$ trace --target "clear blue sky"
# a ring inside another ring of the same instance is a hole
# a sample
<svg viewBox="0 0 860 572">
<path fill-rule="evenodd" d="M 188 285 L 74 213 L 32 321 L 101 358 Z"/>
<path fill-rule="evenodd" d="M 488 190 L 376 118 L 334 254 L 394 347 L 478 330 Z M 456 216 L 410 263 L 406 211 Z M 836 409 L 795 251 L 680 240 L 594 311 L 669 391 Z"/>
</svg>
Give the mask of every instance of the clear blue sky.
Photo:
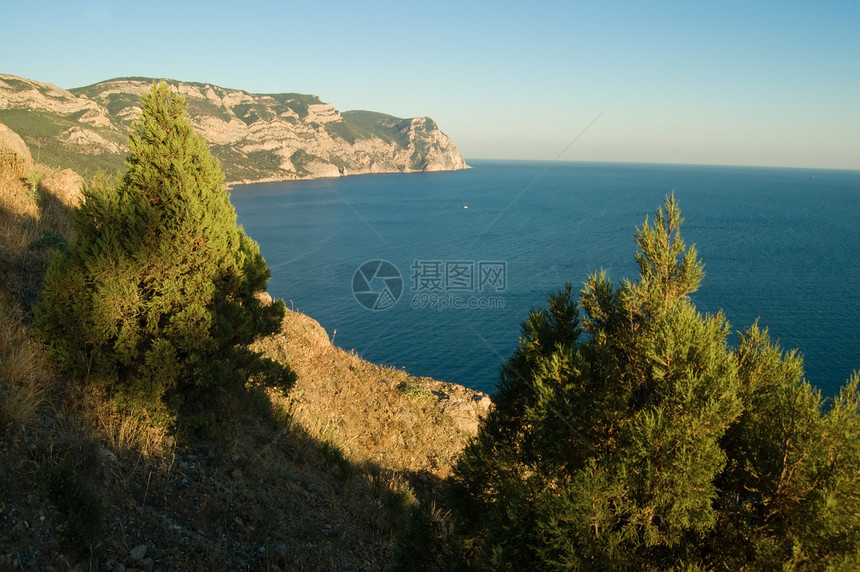
<svg viewBox="0 0 860 572">
<path fill-rule="evenodd" d="M 671 2 L 518 1 L 328 2 L 246 0 L 241 2 L 158 0 L 134 2 L 44 0 L 4 2 L 0 10 L 0 71 L 72 88 L 119 76 L 146 76 L 205 82 L 257 93 L 298 92 L 316 94 L 340 110 L 369 109 L 403 117 L 430 115 L 455 142 L 465 157 L 768 165 L 860 169 L 860 2 L 854 0 Z"/>
</svg>

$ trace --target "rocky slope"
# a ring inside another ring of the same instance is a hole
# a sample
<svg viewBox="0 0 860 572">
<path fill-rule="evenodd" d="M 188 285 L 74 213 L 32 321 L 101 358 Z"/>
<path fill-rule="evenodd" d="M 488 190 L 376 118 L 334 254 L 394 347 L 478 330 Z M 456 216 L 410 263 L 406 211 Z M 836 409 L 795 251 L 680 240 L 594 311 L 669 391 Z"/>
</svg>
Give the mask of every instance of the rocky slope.
<svg viewBox="0 0 860 572">
<path fill-rule="evenodd" d="M 492 405 L 488 396 L 467 388 L 372 364 L 332 344 L 329 335 L 314 319 L 288 310 L 280 331 L 257 342 L 256 349 L 291 366 L 299 378 L 288 393 L 252 387 L 245 397 L 226 401 L 203 432 L 184 430 L 171 433 L 140 418 L 120 414 L 100 390 L 70 382 L 55 372 L 45 348 L 35 338 L 28 325 L 50 255 L 73 238 L 70 216 L 82 197 L 82 180 L 76 173 L 33 164 L 30 151 L 13 132 L 0 124 L 0 239 L 0 443 L 0 570 L 385 570 L 397 561 L 397 541 L 416 509 L 435 511 L 434 498 L 456 459 Z"/>
<path fill-rule="evenodd" d="M 452 141 L 428 117 L 404 119 L 368 111 L 340 112 L 314 95 L 294 94 L 258 94 L 206 84 L 171 81 L 172 89 L 185 95 L 192 124 L 220 160 L 228 180 L 232 182 L 313 178 L 372 173 L 456 170 L 468 167 Z M 128 78 L 109 80 L 87 87 L 65 90 L 53 85 L 0 73 L 0 120 L 21 135 L 37 156 L 37 161 L 59 167 L 69 167 L 84 173 L 102 169 L 112 172 L 122 168 L 128 130 L 139 109 L 139 96 L 148 90 L 153 80 L 149 78 Z"/>
</svg>

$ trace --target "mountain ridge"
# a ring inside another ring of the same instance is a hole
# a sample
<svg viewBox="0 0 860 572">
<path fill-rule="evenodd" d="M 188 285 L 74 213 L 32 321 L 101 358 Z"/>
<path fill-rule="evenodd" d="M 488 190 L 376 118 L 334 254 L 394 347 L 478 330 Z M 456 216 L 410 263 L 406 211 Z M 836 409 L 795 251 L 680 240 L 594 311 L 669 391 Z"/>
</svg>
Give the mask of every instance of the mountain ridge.
<svg viewBox="0 0 860 572">
<path fill-rule="evenodd" d="M 207 83 L 166 80 L 171 89 L 185 96 L 192 124 L 221 162 L 227 181 L 234 183 L 323 178 L 357 174 L 456 170 L 469 168 L 454 144 L 430 117 L 400 118 L 378 112 L 358 110 L 341 112 L 315 95 L 293 93 L 257 94 Z M 142 77 L 115 78 L 87 86 L 65 90 L 56 85 L 0 73 L 0 121 L 15 131 L 42 157 L 36 161 L 85 173 L 100 169 L 110 172 L 122 169 L 130 127 L 139 110 L 139 98 L 155 80 Z"/>
</svg>

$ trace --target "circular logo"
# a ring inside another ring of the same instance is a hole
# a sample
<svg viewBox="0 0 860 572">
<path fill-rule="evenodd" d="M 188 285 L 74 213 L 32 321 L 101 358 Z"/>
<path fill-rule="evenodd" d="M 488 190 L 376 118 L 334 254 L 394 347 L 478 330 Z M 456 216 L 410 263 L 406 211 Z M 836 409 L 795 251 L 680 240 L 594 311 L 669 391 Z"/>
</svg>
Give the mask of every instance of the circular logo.
<svg viewBox="0 0 860 572">
<path fill-rule="evenodd" d="M 403 279 L 398 269 L 389 262 L 382 260 L 374 260 L 363 263 L 355 272 L 352 283 L 352 291 L 355 298 L 365 308 L 376 311 L 390 308 L 398 301 L 403 291 Z"/>
</svg>

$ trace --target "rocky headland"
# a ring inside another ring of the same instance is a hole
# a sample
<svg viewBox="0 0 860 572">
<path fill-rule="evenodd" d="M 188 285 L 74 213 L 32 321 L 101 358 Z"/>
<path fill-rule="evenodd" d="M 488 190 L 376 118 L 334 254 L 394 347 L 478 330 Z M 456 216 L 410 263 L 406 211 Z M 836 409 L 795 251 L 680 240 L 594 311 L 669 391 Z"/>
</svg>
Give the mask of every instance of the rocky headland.
<svg viewBox="0 0 860 572">
<path fill-rule="evenodd" d="M 259 94 L 202 83 L 192 83 L 168 80 L 173 90 L 184 95 L 188 105 L 188 114 L 195 129 L 209 144 L 213 153 L 220 161 L 228 181 L 233 183 L 320 178 L 359 174 L 456 170 L 469 168 L 454 144 L 429 117 L 401 118 L 370 111 L 339 111 L 316 96 L 296 93 Z M 0 73 L 0 120 L 18 133 L 34 152 L 39 162 L 58 167 L 68 167 L 86 175 L 101 169 L 112 173 L 123 168 L 128 133 L 132 122 L 139 112 L 139 97 L 151 86 L 152 78 L 128 78 L 114 79 L 67 91 L 55 85 Z"/>
</svg>

